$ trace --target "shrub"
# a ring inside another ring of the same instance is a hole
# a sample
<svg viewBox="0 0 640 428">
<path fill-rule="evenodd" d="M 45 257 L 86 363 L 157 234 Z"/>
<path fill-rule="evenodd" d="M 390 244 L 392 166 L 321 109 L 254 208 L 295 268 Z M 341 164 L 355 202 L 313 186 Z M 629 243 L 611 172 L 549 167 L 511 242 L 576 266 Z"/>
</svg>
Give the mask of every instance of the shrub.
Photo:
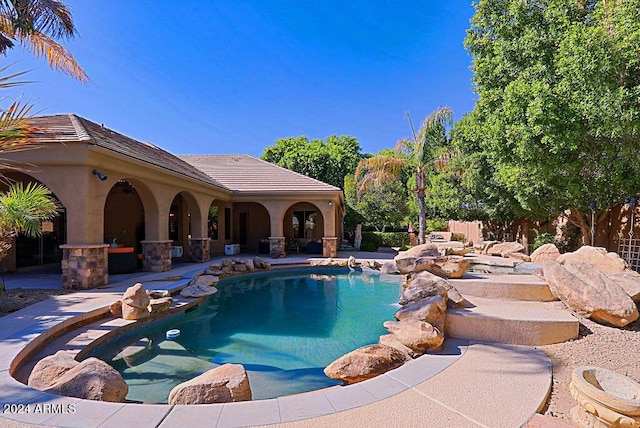
<svg viewBox="0 0 640 428">
<path fill-rule="evenodd" d="M 555 244 L 557 247 L 558 245 L 556 238 L 556 234 L 547 232 L 541 234 L 538 230 L 534 229 L 536 236 L 534 240 L 533 246 L 533 250 L 534 250 L 543 245 L 549 243 Z"/>
<path fill-rule="evenodd" d="M 382 243 L 382 238 L 374 232 L 362 232 L 362 239 L 360 247 L 361 252 L 362 251 L 376 252 Z"/>
<path fill-rule="evenodd" d="M 380 246 L 387 247 L 400 247 L 404 245 L 409 244 L 409 236 L 408 232 L 373 232 L 381 238 L 381 242 Z"/>
<path fill-rule="evenodd" d="M 448 229 L 448 220 L 442 219 L 427 219 L 426 222 L 426 229 L 425 233 L 427 234 L 434 231 L 447 231 Z"/>
<path fill-rule="evenodd" d="M 464 242 L 465 240 L 465 235 L 461 233 L 452 233 L 451 237 L 451 241 L 457 241 Z"/>
</svg>

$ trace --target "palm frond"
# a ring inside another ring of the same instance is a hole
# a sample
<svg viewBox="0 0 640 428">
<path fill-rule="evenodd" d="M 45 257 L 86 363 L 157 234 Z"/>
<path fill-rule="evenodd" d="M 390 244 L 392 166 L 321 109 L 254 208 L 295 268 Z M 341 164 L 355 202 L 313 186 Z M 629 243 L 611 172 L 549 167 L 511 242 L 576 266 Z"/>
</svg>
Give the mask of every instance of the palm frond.
<svg viewBox="0 0 640 428">
<path fill-rule="evenodd" d="M 29 236 L 38 236 L 41 232 L 41 222 L 55 217 L 60 209 L 49 190 L 41 184 L 37 183 L 28 183 L 25 187 L 21 181 L 12 185 L 7 192 L 0 194 L 0 225 L 5 228 L 12 228 Z"/>
<path fill-rule="evenodd" d="M 18 31 L 16 35 L 19 40 L 27 49 L 31 50 L 36 57 L 45 58 L 53 69 L 60 71 L 82 82 L 89 82 L 89 77 L 68 50 L 43 33 L 34 33 Z"/>
<path fill-rule="evenodd" d="M 359 162 L 355 172 L 356 186 L 358 192 L 362 192 L 373 186 L 378 186 L 396 180 L 400 177 L 402 170 L 406 167 L 407 163 L 406 159 L 395 156 L 379 156 L 363 159 Z"/>
</svg>

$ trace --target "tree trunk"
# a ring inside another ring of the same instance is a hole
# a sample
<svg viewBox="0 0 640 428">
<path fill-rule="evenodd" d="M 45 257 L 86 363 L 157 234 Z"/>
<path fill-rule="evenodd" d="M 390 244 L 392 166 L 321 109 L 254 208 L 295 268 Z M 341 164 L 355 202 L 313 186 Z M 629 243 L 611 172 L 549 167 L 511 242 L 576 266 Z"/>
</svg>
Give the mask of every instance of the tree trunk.
<svg viewBox="0 0 640 428">
<path fill-rule="evenodd" d="M 425 202 L 424 179 L 424 172 L 422 167 L 418 167 L 416 175 L 416 188 L 418 205 L 419 213 L 419 232 L 418 236 L 419 244 L 423 244 L 426 242 L 425 237 L 426 218 L 425 209 Z"/>
<path fill-rule="evenodd" d="M 586 212 L 584 213 L 575 208 L 571 208 L 567 217 L 567 218 L 571 223 L 580 228 L 581 232 L 583 245 L 592 245 L 592 240 L 591 231 L 592 227 L 591 212 Z M 595 235 L 593 245 L 607 247 L 607 243 L 602 242 L 601 236 L 606 236 L 609 230 L 608 217 L 610 213 L 610 207 L 606 207 L 604 210 L 596 211 L 594 218 L 595 218 L 595 223 L 594 227 Z"/>
</svg>

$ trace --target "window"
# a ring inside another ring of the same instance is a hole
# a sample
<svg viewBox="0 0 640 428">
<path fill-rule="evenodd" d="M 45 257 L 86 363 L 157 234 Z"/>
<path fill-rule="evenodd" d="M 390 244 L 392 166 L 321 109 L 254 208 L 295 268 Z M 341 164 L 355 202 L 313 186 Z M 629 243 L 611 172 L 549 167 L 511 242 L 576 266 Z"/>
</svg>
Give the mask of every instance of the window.
<svg viewBox="0 0 640 428">
<path fill-rule="evenodd" d="M 224 239 L 226 240 L 231 239 L 231 209 L 229 208 L 225 208 L 225 230 Z"/>
<path fill-rule="evenodd" d="M 317 211 L 293 211 L 293 238 L 303 238 L 312 240 L 317 238 Z"/>
<path fill-rule="evenodd" d="M 208 237 L 213 240 L 219 240 L 218 227 L 218 207 L 213 205 L 209 208 L 208 221 Z"/>
</svg>

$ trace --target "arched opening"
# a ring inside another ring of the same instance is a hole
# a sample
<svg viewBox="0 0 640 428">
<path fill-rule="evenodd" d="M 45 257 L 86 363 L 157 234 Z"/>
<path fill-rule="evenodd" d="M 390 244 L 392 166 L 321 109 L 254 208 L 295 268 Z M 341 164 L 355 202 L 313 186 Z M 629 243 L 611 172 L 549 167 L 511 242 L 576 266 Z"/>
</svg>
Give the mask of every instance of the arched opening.
<svg viewBox="0 0 640 428">
<path fill-rule="evenodd" d="M 174 198 L 170 206 L 168 226 L 168 236 L 172 243 L 172 258 L 187 258 L 190 256 L 189 251 L 189 240 L 192 235 L 192 219 L 197 225 L 200 220 L 200 212 L 195 198 L 189 192 L 180 192 Z"/>
<path fill-rule="evenodd" d="M 121 179 L 111 189 L 107 196 L 104 211 L 104 243 L 108 244 L 112 247 L 129 248 L 133 248 L 135 253 L 138 254 L 142 251 L 141 241 L 145 240 L 145 212 L 143 203 L 135 186 L 127 180 Z"/>
<path fill-rule="evenodd" d="M 324 218 L 319 208 L 314 204 L 306 202 L 300 202 L 291 206 L 285 213 L 283 220 L 283 229 L 285 237 L 285 244 L 288 252 L 295 251 L 304 251 L 311 254 L 322 254 L 322 238 L 324 235 Z"/>
<path fill-rule="evenodd" d="M 47 265 L 60 265 L 62 258 L 62 251 L 59 246 L 66 243 L 67 224 L 66 219 L 66 209 L 54 193 L 53 197 L 57 202 L 60 208 L 58 216 L 51 220 L 42 222 L 42 234 L 37 237 L 30 237 L 20 233 L 15 239 L 14 244 L 0 264 L 5 271 L 13 271 L 17 269 Z M 0 192 L 8 190 L 10 183 L 20 182 L 25 185 L 29 183 L 46 184 L 26 174 L 18 172 L 9 172 L 4 174 L 10 182 L 0 182 Z"/>
</svg>

